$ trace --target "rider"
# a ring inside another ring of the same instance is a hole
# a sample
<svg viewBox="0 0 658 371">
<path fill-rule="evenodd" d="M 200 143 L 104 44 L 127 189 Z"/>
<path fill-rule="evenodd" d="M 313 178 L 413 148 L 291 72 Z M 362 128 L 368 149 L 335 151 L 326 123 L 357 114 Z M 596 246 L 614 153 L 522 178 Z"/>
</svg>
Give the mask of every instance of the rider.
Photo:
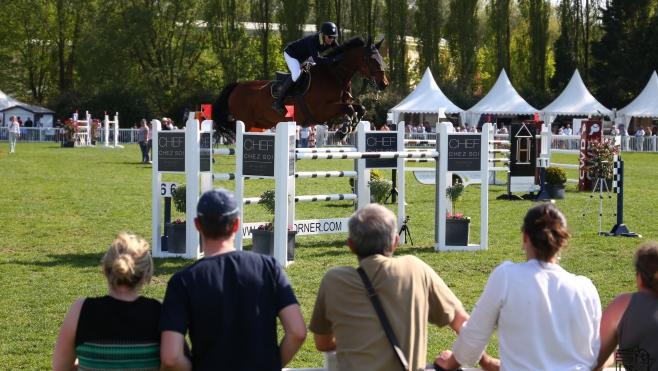
<svg viewBox="0 0 658 371">
<path fill-rule="evenodd" d="M 287 45 L 284 51 L 284 56 L 291 74 L 291 75 L 285 82 L 280 90 L 278 98 L 271 108 L 282 114 L 285 112 L 283 103 L 287 93 L 300 76 L 301 69 L 300 65 L 305 61 L 311 57 L 314 63 L 320 65 L 327 65 L 343 59 L 344 55 L 326 58 L 319 54 L 329 49 L 338 46 L 336 39 L 338 35 L 337 28 L 335 24 L 331 22 L 325 22 L 321 27 L 321 31 L 315 34 L 304 37 Z"/>
</svg>

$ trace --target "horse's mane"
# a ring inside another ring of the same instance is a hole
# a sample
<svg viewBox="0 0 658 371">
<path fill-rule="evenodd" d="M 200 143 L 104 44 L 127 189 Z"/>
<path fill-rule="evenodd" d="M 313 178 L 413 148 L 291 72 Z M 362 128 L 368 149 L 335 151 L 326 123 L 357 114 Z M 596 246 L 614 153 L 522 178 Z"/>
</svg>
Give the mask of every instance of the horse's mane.
<svg viewBox="0 0 658 371">
<path fill-rule="evenodd" d="M 350 39 L 344 43 L 341 44 L 335 48 L 329 53 L 328 52 L 327 57 L 331 57 L 348 51 L 353 48 L 365 45 L 365 42 L 361 36 L 355 36 Z"/>
</svg>

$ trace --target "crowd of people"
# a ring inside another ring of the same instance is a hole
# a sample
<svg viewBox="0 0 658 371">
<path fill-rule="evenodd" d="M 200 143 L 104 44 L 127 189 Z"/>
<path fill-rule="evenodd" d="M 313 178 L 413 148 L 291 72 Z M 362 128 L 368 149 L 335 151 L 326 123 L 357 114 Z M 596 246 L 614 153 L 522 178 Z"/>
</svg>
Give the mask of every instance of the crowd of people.
<svg viewBox="0 0 658 371">
<path fill-rule="evenodd" d="M 336 351 L 338 370 L 423 370 L 431 368 L 450 370 L 477 363 L 485 370 L 600 370 L 620 358 L 628 370 L 658 354 L 658 242 L 645 242 L 638 247 L 635 258 L 637 292 L 619 295 L 603 312 L 597 290 L 590 279 L 570 273 L 558 264 L 570 238 L 565 215 L 553 204 L 547 203 L 532 207 L 523 219 L 521 248 L 526 260 L 521 263 L 504 262 L 493 271 L 470 317 L 457 296 L 431 267 L 413 255 L 392 257 L 399 241 L 396 216 L 385 207 L 373 203 L 355 212 L 349 220 L 347 245 L 358 261 L 359 269 L 345 266 L 329 268 L 321 280 L 308 326 L 318 351 Z M 146 242 L 132 235 L 119 234 L 101 262 L 108 286 L 108 295 L 98 298 L 82 298 L 73 303 L 62 324 L 53 359 L 53 370 L 111 368 L 120 362 L 122 369 L 162 370 L 279 370 L 290 362 L 307 338 L 307 326 L 287 274 L 271 256 L 235 250 L 234 237 L 239 230 L 239 207 L 233 193 L 219 187 L 201 195 L 194 224 L 200 235 L 206 256 L 170 278 L 163 302 L 139 296 L 139 291 L 153 276 L 153 265 Z M 426 365 L 428 322 L 438 327 L 448 326 L 458 334 L 452 350 L 441 351 L 432 365 Z M 485 351 L 495 328 L 498 333 L 498 359 L 490 357 Z M 277 336 L 277 318 L 282 325 L 283 337 Z"/>
</svg>

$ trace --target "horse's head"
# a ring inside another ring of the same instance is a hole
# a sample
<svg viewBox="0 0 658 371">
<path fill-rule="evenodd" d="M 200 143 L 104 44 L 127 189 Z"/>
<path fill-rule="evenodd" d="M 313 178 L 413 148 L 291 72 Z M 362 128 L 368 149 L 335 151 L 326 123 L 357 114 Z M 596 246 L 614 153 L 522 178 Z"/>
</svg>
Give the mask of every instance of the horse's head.
<svg viewBox="0 0 658 371">
<path fill-rule="evenodd" d="M 364 46 L 363 53 L 363 58 L 358 67 L 358 72 L 370 80 L 371 84 L 380 91 L 385 89 L 389 84 L 383 68 L 384 64 L 381 56 L 379 50 L 384 39 L 383 39 L 378 43 L 373 45 L 373 38 L 369 37 L 368 43 Z"/>
</svg>

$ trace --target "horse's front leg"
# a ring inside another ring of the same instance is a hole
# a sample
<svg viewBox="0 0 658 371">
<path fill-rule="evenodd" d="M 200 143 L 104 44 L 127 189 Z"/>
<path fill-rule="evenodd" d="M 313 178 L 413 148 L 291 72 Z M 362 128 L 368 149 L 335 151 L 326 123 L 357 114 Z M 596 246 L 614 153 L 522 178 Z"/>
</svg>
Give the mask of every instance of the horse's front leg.
<svg viewBox="0 0 658 371">
<path fill-rule="evenodd" d="M 345 122 L 341 128 L 342 139 L 343 138 L 347 135 L 352 132 L 354 124 L 355 111 L 354 107 L 350 104 L 346 104 L 343 109 L 345 113 L 345 118 L 346 118 Z"/>
<path fill-rule="evenodd" d="M 352 121 L 353 125 L 356 130 L 356 126 L 361 120 L 364 116 L 366 112 L 365 106 L 361 105 L 356 105 L 355 107 L 354 105 L 355 112 L 355 116 Z"/>
</svg>

